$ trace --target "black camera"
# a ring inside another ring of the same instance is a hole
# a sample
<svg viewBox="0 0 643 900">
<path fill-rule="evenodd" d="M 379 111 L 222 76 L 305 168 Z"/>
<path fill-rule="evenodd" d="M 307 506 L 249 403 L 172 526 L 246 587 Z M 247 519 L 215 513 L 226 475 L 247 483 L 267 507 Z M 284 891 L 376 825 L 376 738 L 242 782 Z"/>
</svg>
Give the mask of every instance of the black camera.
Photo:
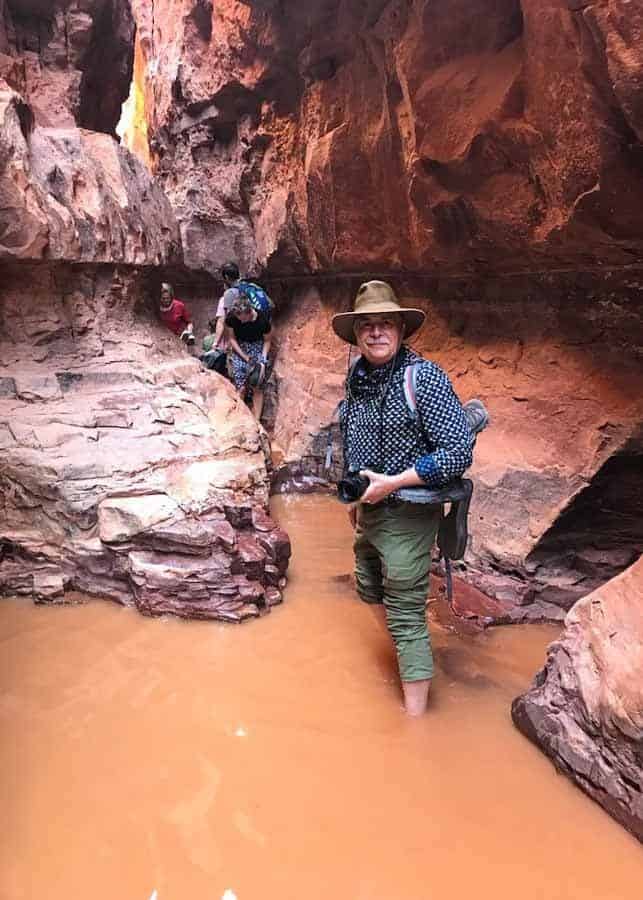
<svg viewBox="0 0 643 900">
<path fill-rule="evenodd" d="M 365 476 L 363 476 L 356 472 L 349 472 L 346 476 L 337 483 L 337 490 L 338 498 L 342 503 L 349 504 L 358 501 L 365 492 L 370 483 L 369 479 Z"/>
</svg>

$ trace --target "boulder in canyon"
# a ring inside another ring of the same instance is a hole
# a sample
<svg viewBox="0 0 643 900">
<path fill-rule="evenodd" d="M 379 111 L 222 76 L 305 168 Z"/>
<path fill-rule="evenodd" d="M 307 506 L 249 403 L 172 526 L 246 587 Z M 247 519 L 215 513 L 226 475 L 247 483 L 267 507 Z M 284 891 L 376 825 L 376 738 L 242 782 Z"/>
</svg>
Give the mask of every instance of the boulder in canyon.
<svg viewBox="0 0 643 900">
<path fill-rule="evenodd" d="M 512 716 L 517 727 L 552 759 L 555 765 L 643 842 L 643 653 L 643 558 L 628 569 L 578 602 L 567 616 L 562 637 L 550 646 L 544 668 L 536 677 L 530 689 L 513 703 Z"/>
<path fill-rule="evenodd" d="M 120 272 L 120 301 L 116 309 L 106 306 L 112 276 L 103 269 L 90 273 L 85 267 L 82 284 L 96 314 L 94 325 L 81 334 L 73 334 L 73 321 L 61 298 L 53 307 L 57 328 L 34 345 L 10 341 L 21 329 L 12 329 L 0 348 L 9 365 L 0 369 L 15 388 L 0 396 L 0 427 L 4 446 L 0 466 L 0 593 L 29 595 L 40 601 L 64 599 L 64 592 L 72 590 L 137 606 L 142 612 L 237 621 L 253 616 L 277 602 L 275 587 L 284 580 L 290 554 L 289 539 L 267 514 L 268 480 L 264 450 L 254 418 L 227 380 L 206 370 L 146 313 L 144 289 L 138 277 Z M 6 281 L 0 294 L 0 309 L 6 320 L 13 317 L 7 294 L 20 295 L 20 314 L 35 316 L 59 285 L 74 279 L 74 271 L 33 268 L 29 293 L 19 294 L 20 279 L 27 276 L 24 264 Z"/>
</svg>

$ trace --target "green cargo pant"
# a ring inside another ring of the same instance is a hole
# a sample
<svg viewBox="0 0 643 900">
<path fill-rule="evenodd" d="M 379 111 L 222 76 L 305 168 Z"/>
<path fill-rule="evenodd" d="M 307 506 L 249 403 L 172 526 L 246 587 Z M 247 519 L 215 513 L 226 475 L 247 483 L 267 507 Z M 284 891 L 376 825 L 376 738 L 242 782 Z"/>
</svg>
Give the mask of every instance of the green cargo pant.
<svg viewBox="0 0 643 900">
<path fill-rule="evenodd" d="M 382 504 L 374 507 L 359 504 L 354 544 L 357 591 L 363 601 L 370 603 L 384 603 L 388 628 L 396 646 L 400 676 L 403 681 L 415 681 L 432 678 L 433 672 L 433 660 L 426 618 L 426 601 L 428 592 L 431 552 L 440 520 L 440 507 L 400 502 L 394 505 Z"/>
</svg>

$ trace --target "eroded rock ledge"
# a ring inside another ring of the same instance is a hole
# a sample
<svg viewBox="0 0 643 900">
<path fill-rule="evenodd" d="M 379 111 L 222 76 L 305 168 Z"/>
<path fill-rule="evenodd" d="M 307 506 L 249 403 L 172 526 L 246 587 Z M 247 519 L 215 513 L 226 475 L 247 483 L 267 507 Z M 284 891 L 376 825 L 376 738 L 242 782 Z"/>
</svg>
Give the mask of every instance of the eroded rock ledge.
<svg viewBox="0 0 643 900">
<path fill-rule="evenodd" d="M 643 559 L 605 585 L 578 602 L 567 616 L 563 636 L 550 646 L 545 666 L 528 692 L 514 701 L 511 714 L 517 727 L 551 757 L 555 765 L 643 842 L 643 631 Z"/>
<path fill-rule="evenodd" d="M 68 267 L 24 266 L 8 268 L 0 296 L 0 310 L 9 329 L 0 347 L 3 363 L 0 372 L 0 593 L 32 595 L 36 600 L 62 600 L 69 589 L 134 604 L 145 613 L 240 620 L 280 601 L 290 550 L 287 535 L 267 516 L 268 484 L 265 452 L 254 419 L 227 381 L 202 369 L 173 336 L 164 333 L 147 308 L 147 286 L 139 275 L 84 266 L 81 274 Z M 72 300 L 59 291 L 63 284 L 73 285 Z"/>
</svg>

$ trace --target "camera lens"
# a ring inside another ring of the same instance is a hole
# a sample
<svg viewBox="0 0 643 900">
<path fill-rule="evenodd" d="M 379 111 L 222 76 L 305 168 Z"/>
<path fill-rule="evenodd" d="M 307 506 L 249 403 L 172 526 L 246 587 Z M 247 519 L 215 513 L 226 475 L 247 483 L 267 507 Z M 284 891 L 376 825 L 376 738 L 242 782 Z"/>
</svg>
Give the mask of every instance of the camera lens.
<svg viewBox="0 0 643 900">
<path fill-rule="evenodd" d="M 369 484 L 369 479 L 356 473 L 349 473 L 346 477 L 340 480 L 337 484 L 338 499 L 343 503 L 348 504 L 355 502 L 364 494 Z"/>
</svg>

